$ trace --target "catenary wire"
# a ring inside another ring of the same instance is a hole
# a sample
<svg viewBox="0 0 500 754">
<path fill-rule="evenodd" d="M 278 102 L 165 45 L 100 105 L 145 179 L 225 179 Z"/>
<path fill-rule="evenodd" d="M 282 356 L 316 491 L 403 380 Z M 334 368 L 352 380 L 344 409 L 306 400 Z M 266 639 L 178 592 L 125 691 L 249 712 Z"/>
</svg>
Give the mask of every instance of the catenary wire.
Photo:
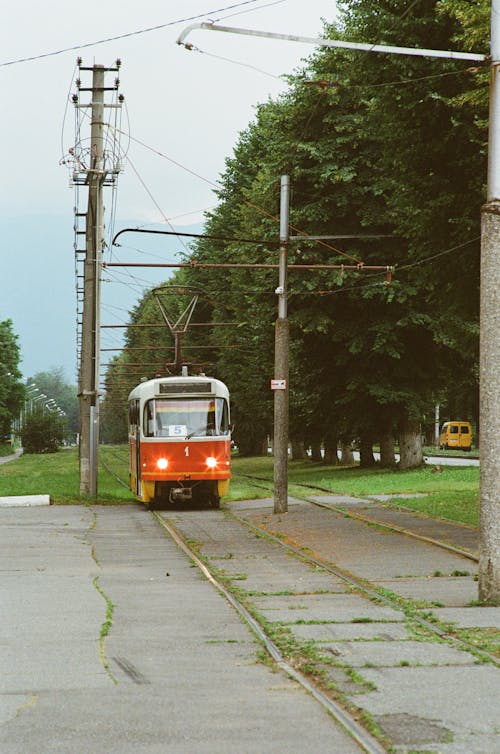
<svg viewBox="0 0 500 754">
<path fill-rule="evenodd" d="M 215 188 L 219 188 L 218 184 L 196 172 L 179 162 L 169 157 L 155 148 L 151 147 L 141 140 L 130 135 L 130 139 L 134 141 L 155 154 L 163 158 L 182 169 L 191 174 Z M 314 242 L 335 252 L 338 254 L 354 261 L 358 264 L 362 264 L 359 259 L 321 240 L 315 240 Z M 243 200 L 243 203 L 275 221 L 279 224 L 279 218 L 260 207 L 252 203 L 247 200 Z M 308 233 L 290 224 L 290 228 L 307 239 Z"/>
<path fill-rule="evenodd" d="M 282 76 L 276 75 L 255 66 L 251 64 L 229 58 L 209 52 L 193 45 L 190 50 L 224 62 L 226 62 L 243 67 L 267 76 L 276 80 L 283 81 L 284 80 Z"/>
</svg>

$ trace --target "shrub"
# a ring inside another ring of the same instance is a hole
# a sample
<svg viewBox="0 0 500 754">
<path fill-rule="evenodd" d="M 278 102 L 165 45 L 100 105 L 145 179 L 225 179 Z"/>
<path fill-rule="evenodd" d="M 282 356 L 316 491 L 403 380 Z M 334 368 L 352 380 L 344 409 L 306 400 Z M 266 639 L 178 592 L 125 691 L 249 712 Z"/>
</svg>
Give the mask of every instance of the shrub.
<svg viewBox="0 0 500 754">
<path fill-rule="evenodd" d="M 64 431 L 64 426 L 60 417 L 56 413 L 37 411 L 28 415 L 21 432 L 21 437 L 23 449 L 27 453 L 48 453 L 57 452 L 63 441 Z"/>
</svg>

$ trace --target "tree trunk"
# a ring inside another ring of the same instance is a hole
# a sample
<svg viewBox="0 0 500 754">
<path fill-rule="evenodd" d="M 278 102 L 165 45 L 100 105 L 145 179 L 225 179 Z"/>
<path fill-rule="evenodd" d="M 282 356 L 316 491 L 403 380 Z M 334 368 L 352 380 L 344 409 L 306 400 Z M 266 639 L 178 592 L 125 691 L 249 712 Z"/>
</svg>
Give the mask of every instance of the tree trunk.
<svg viewBox="0 0 500 754">
<path fill-rule="evenodd" d="M 267 455 L 267 450 L 268 446 L 267 437 L 246 436 L 238 434 L 235 438 L 236 445 L 237 445 L 241 456 L 249 457 L 256 456 Z"/>
<path fill-rule="evenodd" d="M 420 422 L 413 420 L 407 418 L 402 422 L 399 437 L 400 454 L 399 469 L 405 469 L 418 468 L 423 464 L 422 441 L 421 443 Z"/>
<path fill-rule="evenodd" d="M 373 444 L 371 438 L 364 437 L 362 436 L 360 440 L 360 466 L 363 468 L 369 468 L 375 466 L 375 459 L 373 455 Z"/>
<path fill-rule="evenodd" d="M 321 443 L 319 442 L 313 442 L 315 443 L 311 443 L 311 460 L 314 462 L 322 462 L 323 458 L 321 451 Z"/>
<path fill-rule="evenodd" d="M 307 456 L 305 449 L 303 440 L 297 440 L 291 439 L 291 456 L 292 460 L 304 460 Z"/>
<path fill-rule="evenodd" d="M 338 464 L 337 447 L 337 438 L 333 438 L 329 440 L 325 440 L 324 447 L 324 462 L 329 465 L 334 465 Z"/>
<path fill-rule="evenodd" d="M 355 463 L 354 457 L 352 449 L 350 442 L 341 442 L 341 459 L 340 463 L 345 466 L 354 465 Z"/>
<path fill-rule="evenodd" d="M 380 465 L 385 468 L 389 468 L 394 467 L 396 463 L 395 458 L 394 439 L 391 433 L 387 433 L 380 437 Z"/>
</svg>

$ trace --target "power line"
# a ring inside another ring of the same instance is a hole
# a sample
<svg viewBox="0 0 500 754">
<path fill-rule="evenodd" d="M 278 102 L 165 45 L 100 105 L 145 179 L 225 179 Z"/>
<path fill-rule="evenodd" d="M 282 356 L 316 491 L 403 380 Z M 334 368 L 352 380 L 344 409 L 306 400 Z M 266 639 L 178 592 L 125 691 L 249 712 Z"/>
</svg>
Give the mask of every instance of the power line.
<svg viewBox="0 0 500 754">
<path fill-rule="evenodd" d="M 274 0 L 271 2 L 269 2 L 264 5 L 257 7 L 259 8 L 249 9 L 226 15 L 227 16 L 220 17 L 216 20 L 217 22 L 229 18 L 237 16 L 260 10 L 287 2 L 287 0 Z"/>
<path fill-rule="evenodd" d="M 203 13 L 139 30 L 80 44 L 58 50 L 27 57 L 21 58 L 0 63 L 0 67 L 5 67 L 21 63 L 30 62 L 62 54 L 68 52 L 83 49 L 118 40 L 136 36 L 170 27 L 178 24 L 196 20 L 206 16 L 246 5 L 254 4 L 260 0 L 242 0 L 244 1 L 232 5 L 207 11 Z"/>
<path fill-rule="evenodd" d="M 475 66 L 453 71 L 449 71 L 418 77 L 396 80 L 387 82 L 351 84 L 346 85 L 341 82 L 329 81 L 324 79 L 318 80 L 307 80 L 297 82 L 307 85 L 316 85 L 323 89 L 332 88 L 344 90 L 355 89 L 369 89 L 396 86 L 410 85 L 421 81 L 465 74 L 475 74 L 480 72 L 487 71 L 487 67 Z"/>
</svg>

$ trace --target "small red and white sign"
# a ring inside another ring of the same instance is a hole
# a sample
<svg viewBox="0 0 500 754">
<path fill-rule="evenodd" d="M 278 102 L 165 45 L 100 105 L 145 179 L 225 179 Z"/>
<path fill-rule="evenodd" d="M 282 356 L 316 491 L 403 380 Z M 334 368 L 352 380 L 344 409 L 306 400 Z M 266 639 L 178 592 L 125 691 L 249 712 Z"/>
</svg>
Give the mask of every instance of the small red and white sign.
<svg viewBox="0 0 500 754">
<path fill-rule="evenodd" d="M 284 379 L 271 379 L 270 384 L 271 390 L 286 390 L 287 388 L 287 381 Z"/>
</svg>

